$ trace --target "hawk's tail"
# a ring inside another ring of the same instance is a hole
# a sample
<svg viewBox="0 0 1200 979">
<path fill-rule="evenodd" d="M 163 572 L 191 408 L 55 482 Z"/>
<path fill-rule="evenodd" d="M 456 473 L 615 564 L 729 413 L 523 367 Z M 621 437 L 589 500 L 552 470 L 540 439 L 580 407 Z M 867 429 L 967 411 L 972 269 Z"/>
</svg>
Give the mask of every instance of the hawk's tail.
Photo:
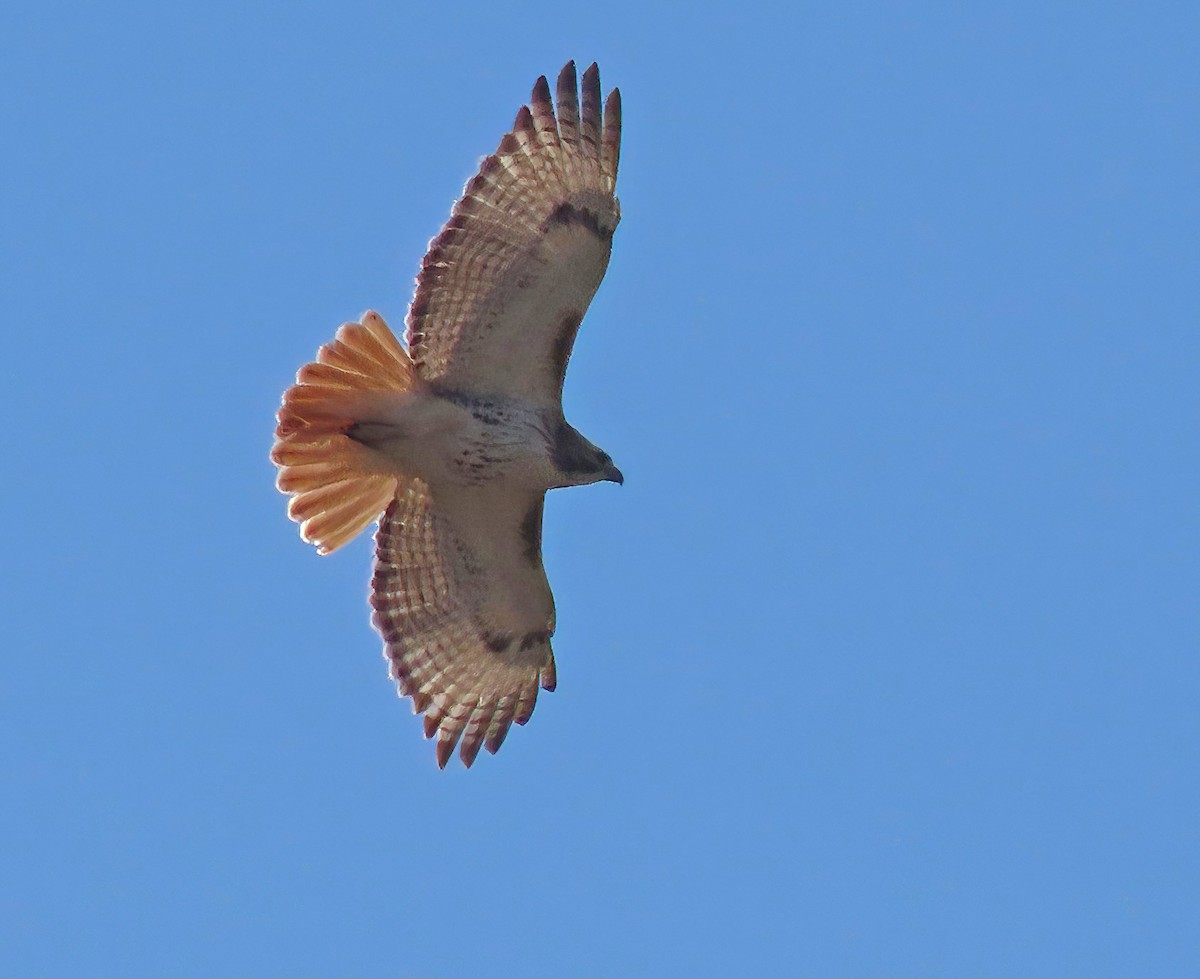
<svg viewBox="0 0 1200 979">
<path fill-rule="evenodd" d="M 385 468 L 372 450 L 348 437 L 346 432 L 381 395 L 409 391 L 421 383 L 406 351 L 377 313 L 366 312 L 359 323 L 348 323 L 339 328 L 334 341 L 319 348 L 316 361 L 301 367 L 295 384 L 284 393 L 271 459 L 279 468 L 277 487 L 292 496 L 288 508 L 289 518 L 301 523 L 300 535 L 325 555 L 347 543 L 381 514 L 395 496 L 398 474 Z"/>
</svg>

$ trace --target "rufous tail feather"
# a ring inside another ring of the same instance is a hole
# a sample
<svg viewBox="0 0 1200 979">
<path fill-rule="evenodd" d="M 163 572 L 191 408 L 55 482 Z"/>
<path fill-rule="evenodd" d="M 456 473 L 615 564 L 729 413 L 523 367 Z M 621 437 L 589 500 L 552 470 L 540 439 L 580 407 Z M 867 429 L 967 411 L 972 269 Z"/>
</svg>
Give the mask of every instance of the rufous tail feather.
<svg viewBox="0 0 1200 979">
<path fill-rule="evenodd" d="M 300 524 L 301 538 L 316 545 L 320 554 L 328 554 L 352 540 L 384 511 L 396 493 L 400 475 L 386 468 L 374 452 L 345 434 L 368 405 L 378 401 L 378 395 L 410 391 L 422 383 L 406 351 L 379 315 L 367 311 L 358 322 L 341 325 L 333 341 L 320 347 L 316 360 L 299 369 L 297 383 L 286 391 L 277 418 L 276 440 L 270 458 L 279 468 L 277 487 L 291 496 L 287 515 Z"/>
</svg>

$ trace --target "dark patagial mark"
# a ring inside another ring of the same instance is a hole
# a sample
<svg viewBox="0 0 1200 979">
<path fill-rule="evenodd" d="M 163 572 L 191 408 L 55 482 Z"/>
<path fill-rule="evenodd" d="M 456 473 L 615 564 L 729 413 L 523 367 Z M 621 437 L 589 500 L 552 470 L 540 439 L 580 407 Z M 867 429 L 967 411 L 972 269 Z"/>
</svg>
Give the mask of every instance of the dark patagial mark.
<svg viewBox="0 0 1200 979">
<path fill-rule="evenodd" d="M 435 381 L 430 383 L 430 388 L 434 394 L 467 410 L 484 425 L 498 425 L 508 420 L 509 412 L 502 403 L 480 399 L 472 395 Z"/>
<path fill-rule="evenodd" d="M 529 563 L 536 566 L 541 560 L 541 551 L 544 498 L 540 498 L 530 509 L 522 521 L 520 528 L 521 539 L 524 545 L 524 556 Z"/>
<path fill-rule="evenodd" d="M 513 636 L 509 633 L 492 633 L 485 631 L 480 636 L 486 647 L 493 653 L 498 655 L 504 653 L 513 642 Z"/>
<path fill-rule="evenodd" d="M 568 201 L 564 201 L 555 208 L 547 218 L 544 227 L 548 229 L 557 226 L 580 226 L 585 228 L 597 237 L 604 241 L 610 241 L 613 236 L 613 229 L 602 227 L 599 217 L 594 211 L 576 205 Z"/>
<path fill-rule="evenodd" d="M 573 311 L 566 314 L 561 321 L 551 351 L 551 364 L 556 373 L 560 396 L 564 385 L 567 366 L 582 319 L 582 313 Z"/>
</svg>

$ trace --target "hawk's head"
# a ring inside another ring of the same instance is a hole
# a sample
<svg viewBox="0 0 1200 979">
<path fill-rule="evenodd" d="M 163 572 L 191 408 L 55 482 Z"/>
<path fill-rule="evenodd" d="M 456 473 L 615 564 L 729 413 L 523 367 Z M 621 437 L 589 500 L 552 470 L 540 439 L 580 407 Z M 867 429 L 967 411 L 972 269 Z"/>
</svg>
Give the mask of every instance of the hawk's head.
<svg viewBox="0 0 1200 979">
<path fill-rule="evenodd" d="M 555 485 L 561 487 L 589 484 L 600 481 L 611 481 L 623 485 L 623 475 L 613 463 L 611 456 L 584 437 L 564 420 L 550 441 L 550 457 L 562 480 Z"/>
</svg>

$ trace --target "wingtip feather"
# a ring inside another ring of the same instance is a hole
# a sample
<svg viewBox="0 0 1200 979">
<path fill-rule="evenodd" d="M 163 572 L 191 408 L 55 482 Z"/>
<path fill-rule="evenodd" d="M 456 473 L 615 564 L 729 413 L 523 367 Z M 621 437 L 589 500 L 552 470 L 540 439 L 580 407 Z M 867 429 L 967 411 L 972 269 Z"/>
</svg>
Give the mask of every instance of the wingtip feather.
<svg viewBox="0 0 1200 979">
<path fill-rule="evenodd" d="M 581 79 L 581 114 L 580 129 L 582 141 L 585 145 L 585 151 L 590 155 L 598 155 L 600 147 L 601 129 L 600 83 L 598 67 L 594 61 L 584 73 Z"/>
<path fill-rule="evenodd" d="M 603 114 L 602 169 L 611 182 L 615 185 L 619 161 L 621 137 L 621 100 L 619 88 L 614 88 L 609 94 L 606 100 Z"/>
<path fill-rule="evenodd" d="M 556 81 L 556 96 L 557 116 L 560 140 L 571 147 L 577 147 L 579 136 L 579 110 L 577 77 L 574 60 L 565 65 L 560 72 Z"/>
<path fill-rule="evenodd" d="M 552 693 L 557 687 L 556 665 L 552 652 L 545 667 L 541 670 L 539 679 L 542 689 Z"/>
</svg>

